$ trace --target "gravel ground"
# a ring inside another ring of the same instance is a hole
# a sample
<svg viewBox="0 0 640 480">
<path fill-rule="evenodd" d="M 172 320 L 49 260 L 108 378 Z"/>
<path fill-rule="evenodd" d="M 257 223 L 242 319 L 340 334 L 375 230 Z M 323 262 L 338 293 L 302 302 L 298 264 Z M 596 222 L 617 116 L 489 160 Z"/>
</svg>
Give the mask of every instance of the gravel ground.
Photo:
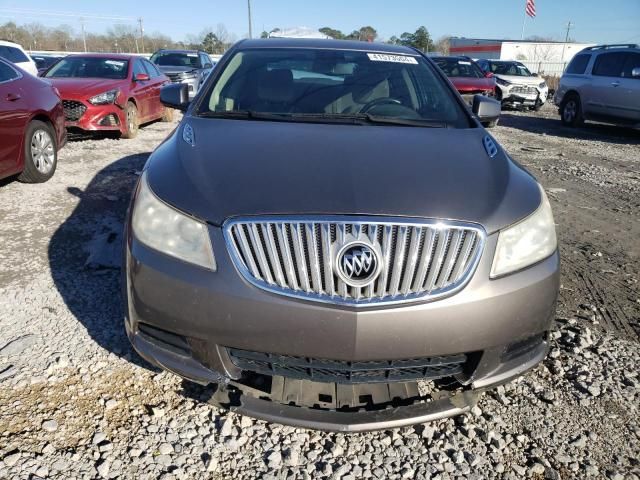
<svg viewBox="0 0 640 480">
<path fill-rule="evenodd" d="M 151 368 L 132 351 L 124 334 L 119 293 L 119 255 L 122 221 L 133 184 L 148 155 L 175 125 L 158 123 L 144 127 L 136 140 L 96 139 L 72 141 L 61 153 L 57 174 L 45 185 L 27 185 L 8 180 L 0 183 L 0 467 L 0 478 L 125 478 L 154 479 L 221 478 L 434 479 L 473 478 L 539 479 L 582 478 L 640 479 L 640 370 L 640 294 L 638 285 L 640 248 L 640 136 L 637 132 L 595 125 L 576 130 L 562 128 L 551 106 L 538 113 L 506 112 L 493 133 L 514 157 L 533 171 L 549 192 L 554 208 L 562 254 L 562 287 L 550 354 L 542 365 L 515 382 L 484 396 L 470 415 L 392 431 L 346 435 L 308 431 L 257 421 L 213 408 L 204 401 L 212 392 Z"/>
</svg>

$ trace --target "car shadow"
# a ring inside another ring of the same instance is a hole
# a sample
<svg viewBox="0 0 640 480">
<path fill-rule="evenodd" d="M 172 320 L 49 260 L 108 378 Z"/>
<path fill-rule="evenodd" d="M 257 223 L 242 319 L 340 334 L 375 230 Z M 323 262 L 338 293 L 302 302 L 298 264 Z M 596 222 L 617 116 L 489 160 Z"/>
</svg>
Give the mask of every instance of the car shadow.
<svg viewBox="0 0 640 480">
<path fill-rule="evenodd" d="M 125 216 L 133 189 L 150 152 L 123 157 L 99 171 L 84 190 L 76 187 L 68 187 L 68 192 L 78 198 L 79 202 L 71 214 L 52 236 L 48 249 L 48 256 L 51 272 L 55 286 L 70 311 L 95 342 L 105 350 L 152 371 L 157 370 L 136 354 L 128 340 L 124 329 L 120 277 L 122 253 L 122 233 Z"/>
<path fill-rule="evenodd" d="M 536 133 L 559 137 L 572 139 L 599 140 L 610 143 L 619 144 L 640 144 L 640 131 L 632 128 L 589 122 L 580 127 L 572 127 L 564 126 L 559 118 L 553 118 L 538 116 L 534 113 L 527 115 L 519 115 L 503 112 L 500 117 L 500 126 L 522 130 L 531 133 Z"/>
</svg>

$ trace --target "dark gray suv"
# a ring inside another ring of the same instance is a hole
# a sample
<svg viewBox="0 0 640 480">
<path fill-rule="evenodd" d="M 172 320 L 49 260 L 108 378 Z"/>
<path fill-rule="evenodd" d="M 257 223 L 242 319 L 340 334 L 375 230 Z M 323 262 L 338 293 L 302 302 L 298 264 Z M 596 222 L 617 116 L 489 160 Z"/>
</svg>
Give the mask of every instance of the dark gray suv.
<svg viewBox="0 0 640 480">
<path fill-rule="evenodd" d="M 553 216 L 543 189 L 523 167 L 513 161 L 477 120 L 499 113 L 499 103 L 482 95 L 475 99 L 472 113 L 435 64 L 421 53 L 406 47 L 345 41 L 287 40 L 242 40 L 225 55 L 194 100 L 189 102 L 185 85 L 167 85 L 160 96 L 165 105 L 186 111 L 180 125 L 149 158 L 134 194 L 126 226 L 124 282 L 126 329 L 133 346 L 147 360 L 194 382 L 217 385 L 211 401 L 232 411 L 287 424 L 328 430 L 355 431 L 395 427 L 463 413 L 473 406 L 479 393 L 521 375 L 544 358 L 559 285 L 559 260 Z"/>
<path fill-rule="evenodd" d="M 189 97 L 193 98 L 213 68 L 213 64 L 208 54 L 204 51 L 192 50 L 159 50 L 152 55 L 150 59 L 173 83 L 186 84 Z"/>
</svg>

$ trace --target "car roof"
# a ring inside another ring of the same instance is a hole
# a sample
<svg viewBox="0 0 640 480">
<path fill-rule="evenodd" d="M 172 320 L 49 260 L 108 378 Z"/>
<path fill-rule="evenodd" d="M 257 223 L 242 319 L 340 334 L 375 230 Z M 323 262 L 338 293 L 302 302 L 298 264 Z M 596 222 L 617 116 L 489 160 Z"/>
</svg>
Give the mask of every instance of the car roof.
<svg viewBox="0 0 640 480">
<path fill-rule="evenodd" d="M 0 39 L 0 45 L 16 47 L 17 48 L 22 49 L 23 47 L 19 44 L 8 40 Z"/>
<path fill-rule="evenodd" d="M 418 55 L 419 53 L 410 47 L 380 43 L 365 42 L 353 40 L 314 39 L 274 38 L 267 39 L 249 39 L 240 41 L 236 44 L 238 49 L 263 48 L 297 48 L 320 49 L 351 50 L 356 50 L 377 53 L 384 53 L 401 54 Z"/>
<path fill-rule="evenodd" d="M 474 61 L 470 57 L 462 55 L 456 56 L 451 56 L 442 55 L 438 56 L 434 56 L 428 57 L 434 60 L 440 59 L 449 60 L 459 60 Z"/>
<path fill-rule="evenodd" d="M 206 54 L 207 53 L 201 50 L 185 49 L 160 49 L 153 54 L 162 52 L 171 53 L 202 53 Z"/>
<path fill-rule="evenodd" d="M 138 58 L 143 59 L 145 58 L 140 55 L 127 54 L 105 53 L 83 53 L 77 54 L 68 55 L 68 57 L 91 58 L 102 58 L 124 60 L 129 60 Z"/>
</svg>

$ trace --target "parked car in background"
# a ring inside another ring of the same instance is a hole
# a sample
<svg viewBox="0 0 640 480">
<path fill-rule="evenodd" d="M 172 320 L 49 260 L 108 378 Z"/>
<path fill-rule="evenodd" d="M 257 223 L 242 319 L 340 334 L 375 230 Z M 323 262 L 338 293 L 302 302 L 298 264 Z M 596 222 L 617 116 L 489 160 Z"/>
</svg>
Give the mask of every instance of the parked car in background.
<svg viewBox="0 0 640 480">
<path fill-rule="evenodd" d="M 529 108 L 534 110 L 538 110 L 543 106 L 547 99 L 548 95 L 548 87 L 545 80 L 541 77 L 530 72 L 526 66 L 520 62 L 515 61 L 491 60 L 479 59 L 477 62 L 484 72 L 488 72 L 493 74 L 496 82 L 496 99 L 500 101 L 503 106 L 515 108 Z"/>
<path fill-rule="evenodd" d="M 454 57 L 449 57 L 433 56 L 432 59 L 447 76 L 466 102 L 472 107 L 474 96 L 478 94 L 493 97 L 495 94 L 495 80 L 492 73 L 483 71 L 471 58 L 462 56 Z M 492 127 L 498 124 L 498 117 L 490 119 L 482 119 L 481 121 L 485 127 Z"/>
<path fill-rule="evenodd" d="M 600 45 L 587 48 L 576 54 L 565 70 L 554 98 L 554 103 L 558 106 L 561 119 L 564 124 L 572 126 L 580 125 L 586 120 L 594 120 L 623 125 L 640 126 L 640 45 L 631 44 L 621 45 Z"/>
<path fill-rule="evenodd" d="M 39 54 L 37 55 L 31 55 L 31 57 L 34 61 L 36 63 L 38 75 L 40 75 L 61 59 L 66 56 L 60 55 L 49 55 Z"/>
<path fill-rule="evenodd" d="M 0 57 L 13 63 L 25 71 L 37 77 L 37 68 L 35 63 L 19 44 L 4 40 L 0 40 Z"/>
<path fill-rule="evenodd" d="M 86 131 L 119 131 L 124 138 L 134 138 L 137 134 L 140 125 L 157 119 L 171 120 L 172 112 L 160 103 L 160 88 L 170 80 L 150 62 L 138 56 L 119 54 L 85 54 L 67 56 L 54 65 L 42 75 L 60 91 L 63 102 L 67 127 L 80 129 Z"/>
<path fill-rule="evenodd" d="M 187 85 L 189 97 L 193 98 L 204 82 L 214 65 L 209 56 L 206 52 L 194 50 L 159 50 L 152 55 L 150 59 L 164 74 L 168 76 L 173 83 L 182 83 Z"/>
<path fill-rule="evenodd" d="M 0 58 L 0 179 L 18 174 L 18 181 L 33 183 L 46 182 L 56 171 L 58 150 L 66 143 L 63 107 L 57 91 L 49 83 L 31 75 L 10 62 Z"/>
<path fill-rule="evenodd" d="M 476 119 L 486 110 L 498 116 L 500 103 L 486 96 L 476 94 L 472 113 L 436 64 L 416 49 L 395 45 L 336 40 L 268 39 L 241 41 L 229 50 L 193 102 L 188 101 L 186 84 L 164 86 L 161 96 L 166 105 L 186 111 L 180 124 L 149 158 L 137 185 L 125 225 L 123 267 L 125 329 L 134 347 L 146 360 L 197 383 L 217 383 L 212 402 L 241 414 L 309 428 L 346 431 L 386 429 L 469 412 L 480 392 L 513 379 L 542 361 L 546 353 L 559 285 L 559 261 L 553 217 L 545 192 L 530 173 L 511 159 Z"/>
</svg>

